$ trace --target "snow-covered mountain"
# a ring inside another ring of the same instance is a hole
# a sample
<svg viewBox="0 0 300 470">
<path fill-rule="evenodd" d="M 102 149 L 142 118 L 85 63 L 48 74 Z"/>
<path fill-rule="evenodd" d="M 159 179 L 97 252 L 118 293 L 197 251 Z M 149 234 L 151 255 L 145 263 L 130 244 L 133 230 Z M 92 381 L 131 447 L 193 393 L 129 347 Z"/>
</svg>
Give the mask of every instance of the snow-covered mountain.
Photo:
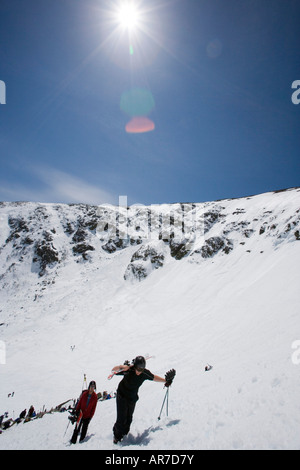
<svg viewBox="0 0 300 470">
<path fill-rule="evenodd" d="M 24 203 L 0 203 L 0 415 L 7 411 L 9 416 L 15 419 L 24 408 L 49 409 L 80 394 L 84 375 L 97 381 L 97 391 L 115 391 L 120 378 L 106 379 L 112 367 L 138 355 L 149 353 L 156 356 L 149 360 L 147 367 L 160 376 L 173 367 L 178 372 L 170 391 L 169 416 L 157 421 L 165 391 L 160 384 L 147 382 L 142 386 L 130 433 L 120 449 L 217 449 L 300 448 L 299 362 L 300 318 L 299 266 L 300 258 L 300 188 L 294 188 L 244 198 L 210 202 L 127 207 Z M 0 435 L 0 448 L 64 449 L 72 428 L 63 436 L 67 423 L 67 413 L 53 413 L 33 421 L 12 426 Z M 112 428 L 115 418 L 115 400 L 99 403 L 86 440 L 79 446 L 83 449 L 112 449 Z M 207 363 L 214 365 L 210 372 L 203 371 Z"/>
</svg>

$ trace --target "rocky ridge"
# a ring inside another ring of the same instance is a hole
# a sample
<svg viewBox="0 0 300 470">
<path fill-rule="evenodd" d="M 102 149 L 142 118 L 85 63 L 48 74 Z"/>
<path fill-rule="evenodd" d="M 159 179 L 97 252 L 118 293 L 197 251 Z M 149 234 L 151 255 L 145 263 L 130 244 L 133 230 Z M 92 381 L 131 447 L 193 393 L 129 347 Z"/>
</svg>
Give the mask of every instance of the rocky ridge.
<svg viewBox="0 0 300 470">
<path fill-rule="evenodd" d="M 96 263 L 100 267 L 103 260 L 112 259 L 121 252 L 128 251 L 129 260 L 124 275 L 124 281 L 143 281 L 153 270 L 162 269 L 168 259 L 180 260 L 188 257 L 190 262 L 200 264 L 216 256 L 230 256 L 231 250 L 242 249 L 245 253 L 260 250 L 261 240 L 269 239 L 270 245 L 276 250 L 281 243 L 299 242 L 300 237 L 300 188 L 291 189 L 238 199 L 231 199 L 204 203 L 168 204 L 145 206 L 135 205 L 127 207 L 105 205 L 101 206 L 94 206 L 82 204 L 43 204 L 24 202 L 8 203 L 0 202 L 0 289 L 14 286 L 18 281 L 21 272 L 36 276 L 36 282 L 43 286 L 55 282 L 55 278 L 67 263 L 79 264 L 88 263 Z"/>
</svg>

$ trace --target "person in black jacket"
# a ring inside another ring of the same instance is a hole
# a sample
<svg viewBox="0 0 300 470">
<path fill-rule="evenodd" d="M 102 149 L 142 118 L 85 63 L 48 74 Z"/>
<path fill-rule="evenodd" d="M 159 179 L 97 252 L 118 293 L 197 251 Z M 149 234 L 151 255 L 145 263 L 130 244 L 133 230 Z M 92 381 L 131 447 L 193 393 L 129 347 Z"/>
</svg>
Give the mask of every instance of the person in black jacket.
<svg viewBox="0 0 300 470">
<path fill-rule="evenodd" d="M 115 444 L 122 440 L 123 437 L 128 434 L 131 424 L 136 403 L 139 399 L 138 392 L 139 388 L 145 380 L 149 380 L 157 382 L 165 383 L 165 387 L 171 385 L 172 381 L 166 381 L 166 379 L 151 373 L 146 367 L 146 362 L 143 356 L 137 356 L 134 360 L 132 365 L 123 365 L 115 366 L 112 370 L 113 373 L 124 376 L 118 386 L 116 399 L 117 411 L 117 418 L 113 428 L 114 439 L 113 441 Z"/>
</svg>

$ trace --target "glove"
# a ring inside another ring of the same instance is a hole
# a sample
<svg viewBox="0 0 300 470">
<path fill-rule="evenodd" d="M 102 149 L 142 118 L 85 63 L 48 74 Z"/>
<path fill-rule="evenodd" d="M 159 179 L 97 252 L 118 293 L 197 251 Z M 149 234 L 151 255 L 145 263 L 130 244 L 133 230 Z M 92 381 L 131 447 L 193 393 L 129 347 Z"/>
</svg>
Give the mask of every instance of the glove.
<svg viewBox="0 0 300 470">
<path fill-rule="evenodd" d="M 73 425 L 77 420 L 79 414 L 76 411 L 76 409 L 71 410 L 73 411 L 69 411 L 70 415 L 68 418 Z"/>
<path fill-rule="evenodd" d="M 166 373 L 165 376 L 166 384 L 165 382 L 165 387 L 169 387 L 171 385 L 176 374 L 176 371 L 173 369 L 172 369 Z"/>
<path fill-rule="evenodd" d="M 74 415 L 70 415 L 68 418 L 73 425 L 76 421 L 76 417 Z"/>
</svg>

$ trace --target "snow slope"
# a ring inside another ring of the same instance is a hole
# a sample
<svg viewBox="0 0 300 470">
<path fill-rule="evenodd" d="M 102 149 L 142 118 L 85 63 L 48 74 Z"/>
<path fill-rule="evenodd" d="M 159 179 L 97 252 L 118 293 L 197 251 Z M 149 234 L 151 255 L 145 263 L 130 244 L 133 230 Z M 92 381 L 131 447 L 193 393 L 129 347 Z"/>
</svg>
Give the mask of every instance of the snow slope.
<svg viewBox="0 0 300 470">
<path fill-rule="evenodd" d="M 226 200 L 190 206 L 189 210 L 200 209 L 189 225 L 185 224 L 184 241 L 179 242 L 174 253 L 174 238 L 161 237 L 161 225 L 151 226 L 151 237 L 143 237 L 148 223 L 142 215 L 148 208 L 130 208 L 126 222 L 130 242 L 116 247 L 116 239 L 104 240 L 104 226 L 87 224 L 96 215 L 90 207 L 21 203 L 3 203 L 0 207 L 0 283 L 1 292 L 0 319 L 0 339 L 5 347 L 5 364 L 0 364 L 0 412 L 16 418 L 24 408 L 48 409 L 80 394 L 84 375 L 97 381 L 97 391 L 115 391 L 120 378 L 106 379 L 112 367 L 138 355 L 149 353 L 155 355 L 146 365 L 152 372 L 162 376 L 172 367 L 178 373 L 170 390 L 169 416 L 163 411 L 161 421 L 157 420 L 165 393 L 161 384 L 146 381 L 141 388 L 130 433 L 119 448 L 159 450 L 234 449 L 300 449 L 299 361 L 295 361 L 293 343 L 300 338 L 299 243 L 300 205 L 299 187 L 289 190 L 234 200 Z M 67 413 L 46 414 L 43 418 L 13 426 L 0 434 L 0 449 L 114 449 L 111 430 L 115 420 L 115 399 L 99 402 L 86 439 L 82 444 L 70 447 L 68 443 L 72 430 L 70 425 L 65 436 Z M 179 205 L 152 207 L 156 214 L 178 213 Z M 50 259 L 39 258 L 38 241 L 47 243 Z M 109 220 L 116 208 L 106 207 L 96 213 Z M 214 365 L 210 372 L 203 371 L 207 363 Z M 80 244 L 91 249 L 72 250 Z M 84 229 L 84 235 L 78 229 L 78 219 Z"/>
</svg>

